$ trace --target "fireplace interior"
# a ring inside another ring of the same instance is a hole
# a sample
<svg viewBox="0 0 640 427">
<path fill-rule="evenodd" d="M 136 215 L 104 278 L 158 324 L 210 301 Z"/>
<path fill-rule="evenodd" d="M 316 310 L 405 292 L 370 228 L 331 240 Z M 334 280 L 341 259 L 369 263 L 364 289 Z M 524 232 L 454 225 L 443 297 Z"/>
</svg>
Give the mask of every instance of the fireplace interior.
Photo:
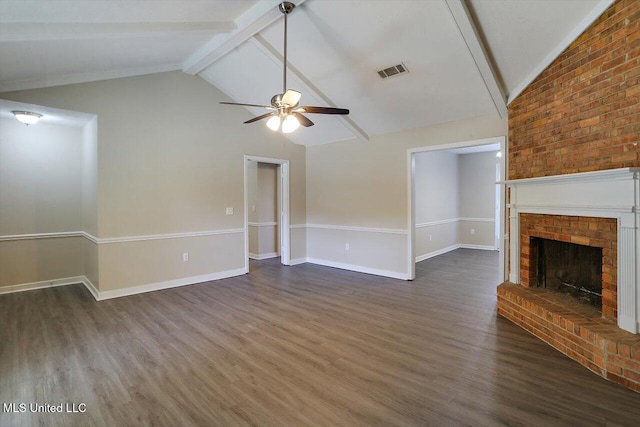
<svg viewBox="0 0 640 427">
<path fill-rule="evenodd" d="M 602 248 L 540 238 L 532 238 L 530 247 L 537 253 L 536 265 L 537 272 L 534 286 L 568 294 L 580 301 L 590 304 L 602 310 L 602 263 L 603 257 Z"/>
</svg>

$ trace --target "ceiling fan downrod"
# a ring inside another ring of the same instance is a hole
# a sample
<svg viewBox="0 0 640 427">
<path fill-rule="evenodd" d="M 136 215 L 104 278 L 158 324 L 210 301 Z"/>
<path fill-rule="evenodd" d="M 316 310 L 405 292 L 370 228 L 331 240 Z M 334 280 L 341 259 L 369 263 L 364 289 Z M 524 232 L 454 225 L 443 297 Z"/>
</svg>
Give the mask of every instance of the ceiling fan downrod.
<svg viewBox="0 0 640 427">
<path fill-rule="evenodd" d="M 284 14 L 284 59 L 283 82 L 283 89 L 282 93 L 284 94 L 287 89 L 287 27 L 287 20 L 288 14 L 292 12 L 295 7 L 295 4 L 288 2 L 281 2 L 278 7 L 280 11 Z"/>
<path fill-rule="evenodd" d="M 349 115 L 349 109 L 333 107 L 307 106 L 300 106 L 299 104 L 302 94 L 295 90 L 287 89 L 287 81 L 288 49 L 287 45 L 288 39 L 288 22 L 287 15 L 292 12 L 296 5 L 291 2 L 281 2 L 278 6 L 279 11 L 284 14 L 284 47 L 283 70 L 283 89 L 282 93 L 275 94 L 271 99 L 270 105 L 263 105 L 222 101 L 221 104 L 263 108 L 271 111 L 262 115 L 255 117 L 244 122 L 246 124 L 253 123 L 260 120 L 269 119 L 266 124 L 268 128 L 274 131 L 281 129 L 284 134 L 290 133 L 294 131 L 301 125 L 308 128 L 315 124 L 302 113 L 316 114 Z"/>
</svg>

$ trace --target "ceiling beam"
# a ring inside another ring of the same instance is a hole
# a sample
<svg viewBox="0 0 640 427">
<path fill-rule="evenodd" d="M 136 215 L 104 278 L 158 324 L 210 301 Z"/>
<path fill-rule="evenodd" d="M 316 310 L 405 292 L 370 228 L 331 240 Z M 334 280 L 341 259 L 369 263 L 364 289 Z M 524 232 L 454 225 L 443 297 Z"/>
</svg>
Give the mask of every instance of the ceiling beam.
<svg viewBox="0 0 640 427">
<path fill-rule="evenodd" d="M 214 37 L 202 47 L 196 51 L 185 60 L 182 65 L 183 72 L 194 75 L 198 73 L 221 58 L 232 50 L 239 46 L 283 16 L 282 12 L 277 9 L 282 0 L 268 0 L 266 1 L 260 1 L 254 6 L 242 15 L 235 22 L 237 28 L 228 34 L 222 34 Z M 298 6 L 306 0 L 292 0 L 291 2 Z"/>
<path fill-rule="evenodd" d="M 100 22 L 96 23 L 56 22 L 34 23 L 36 22 L 4 23 L 0 24 L 0 42 L 59 40 L 82 39 L 94 39 L 115 38 L 150 35 L 161 33 L 185 33 L 189 32 L 218 33 L 229 33 L 236 29 L 236 24 L 232 22 L 225 22 L 211 21 L 209 22 Z"/>
<path fill-rule="evenodd" d="M 474 60 L 497 111 L 501 118 L 506 119 L 508 114 L 506 99 L 506 95 L 497 78 L 497 74 L 480 36 L 475 23 L 466 4 L 465 0 L 446 0 L 447 5 L 469 50 Z"/>
<path fill-rule="evenodd" d="M 14 91 L 36 89 L 48 87 L 74 84 L 136 76 L 180 70 L 180 64 L 160 64 L 158 65 L 146 66 L 113 70 L 88 72 L 86 73 L 74 73 L 34 79 L 17 80 L 0 82 L 0 93 Z"/>
<path fill-rule="evenodd" d="M 302 92 L 310 95 L 322 101 L 328 106 L 335 107 L 334 103 L 294 66 L 288 61 L 287 68 L 288 73 L 296 78 L 300 81 Z M 255 46 L 279 67 L 284 67 L 284 57 L 269 43 L 261 35 L 257 34 L 248 41 Z M 364 142 L 370 141 L 367 133 L 354 122 L 349 116 L 339 115 L 335 115 L 335 117 L 357 138 Z"/>
</svg>

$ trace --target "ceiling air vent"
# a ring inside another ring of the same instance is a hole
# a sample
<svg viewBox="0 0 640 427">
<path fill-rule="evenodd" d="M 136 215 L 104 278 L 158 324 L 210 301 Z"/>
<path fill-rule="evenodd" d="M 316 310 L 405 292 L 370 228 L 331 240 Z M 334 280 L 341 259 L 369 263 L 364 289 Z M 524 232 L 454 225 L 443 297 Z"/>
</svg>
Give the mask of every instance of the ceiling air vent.
<svg viewBox="0 0 640 427">
<path fill-rule="evenodd" d="M 400 64 L 381 70 L 377 72 L 380 77 L 384 79 L 385 78 L 404 73 L 408 72 L 408 70 L 404 64 L 400 62 Z"/>
</svg>

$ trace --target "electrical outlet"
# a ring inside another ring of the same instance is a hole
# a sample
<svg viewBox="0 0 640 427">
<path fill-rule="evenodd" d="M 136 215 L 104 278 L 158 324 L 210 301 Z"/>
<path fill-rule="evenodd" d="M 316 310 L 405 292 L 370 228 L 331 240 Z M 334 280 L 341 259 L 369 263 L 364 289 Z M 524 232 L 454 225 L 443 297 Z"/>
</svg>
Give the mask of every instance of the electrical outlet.
<svg viewBox="0 0 640 427">
<path fill-rule="evenodd" d="M 252 212 L 255 212 L 256 210 L 256 206 L 254 205 L 252 205 Z"/>
<path fill-rule="evenodd" d="M 471 235 L 475 235 L 475 229 L 472 228 L 470 232 Z"/>
<path fill-rule="evenodd" d="M 345 251 L 350 251 L 350 245 L 349 243 L 345 243 Z"/>
<path fill-rule="evenodd" d="M 183 262 L 188 262 L 189 260 L 189 254 L 187 253 L 183 253 Z"/>
<path fill-rule="evenodd" d="M 227 207 L 226 210 L 226 215 L 233 215 L 233 207 Z"/>
</svg>

